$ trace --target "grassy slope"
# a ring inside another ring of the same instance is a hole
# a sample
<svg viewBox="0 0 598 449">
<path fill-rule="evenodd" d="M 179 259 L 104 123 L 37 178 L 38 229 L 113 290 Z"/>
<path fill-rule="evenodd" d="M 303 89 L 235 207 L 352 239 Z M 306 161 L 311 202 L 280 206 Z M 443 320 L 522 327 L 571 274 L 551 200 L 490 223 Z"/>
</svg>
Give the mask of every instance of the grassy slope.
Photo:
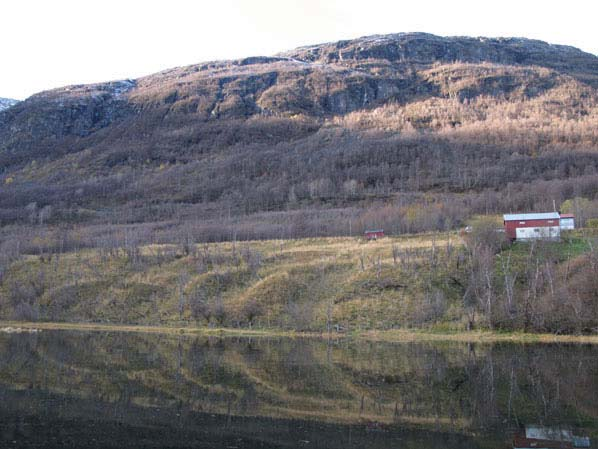
<svg viewBox="0 0 598 449">
<path fill-rule="evenodd" d="M 304 330 L 321 329 L 325 326 L 328 304 L 333 301 L 333 323 L 352 328 L 387 328 L 406 319 L 410 313 L 411 301 L 419 292 L 423 270 L 417 274 L 405 271 L 393 262 L 393 247 L 415 251 L 446 246 L 447 234 L 437 237 L 424 235 L 396 238 L 386 238 L 376 242 L 366 242 L 353 238 L 308 239 L 287 241 L 260 241 L 245 243 L 224 243 L 194 247 L 189 255 L 184 255 L 178 247 L 165 245 L 142 247 L 136 262 L 121 250 L 118 254 L 101 254 L 95 250 L 65 254 L 48 261 L 36 256 L 29 256 L 13 265 L 6 274 L 0 292 L 4 298 L 32 298 L 42 320 L 56 321 L 159 325 L 206 325 L 206 319 L 193 315 L 192 304 L 200 297 L 210 303 L 221 300 L 226 312 L 225 324 L 248 324 L 244 308 L 249 301 L 254 302 L 259 312 L 253 324 L 262 327 Z M 14 301 L 8 300 L 0 304 L 0 318 L 7 319 L 14 318 Z M 179 311 L 181 292 L 183 299 L 182 320 Z M 457 244 L 457 238 L 453 235 L 450 240 Z"/>
<path fill-rule="evenodd" d="M 463 292 L 458 280 L 460 267 L 455 265 L 456 256 L 449 260 L 445 257 L 448 242 L 455 252 L 463 244 L 456 234 L 392 237 L 369 243 L 357 238 L 325 238 L 284 241 L 279 240 L 213 244 L 193 246 L 186 254 L 180 247 L 167 245 L 141 247 L 137 255 L 123 251 L 101 252 L 94 250 L 64 254 L 49 260 L 30 255 L 10 267 L 0 287 L 0 320 L 89 323 L 196 328 L 205 327 L 239 327 L 287 331 L 322 332 L 330 325 L 348 332 L 386 331 L 399 328 L 428 327 L 438 331 L 451 332 L 464 329 Z M 587 248 L 583 241 L 575 239 L 555 244 L 553 248 L 565 260 L 583 253 Z M 528 248 L 524 243 L 511 246 L 511 265 L 523 269 Z M 31 304 L 32 317 L 19 308 L 18 302 Z M 405 334 L 394 335 L 391 331 L 382 338 L 405 338 Z M 213 311 L 209 317 L 198 304 Z"/>
</svg>

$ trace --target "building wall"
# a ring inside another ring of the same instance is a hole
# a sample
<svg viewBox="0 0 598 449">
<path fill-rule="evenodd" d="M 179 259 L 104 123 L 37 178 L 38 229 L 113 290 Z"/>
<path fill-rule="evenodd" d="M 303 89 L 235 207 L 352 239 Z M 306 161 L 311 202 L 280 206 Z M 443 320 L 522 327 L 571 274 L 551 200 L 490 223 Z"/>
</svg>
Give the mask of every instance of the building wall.
<svg viewBox="0 0 598 449">
<path fill-rule="evenodd" d="M 550 239 L 558 239 L 560 236 L 560 226 L 545 226 L 543 227 L 520 227 L 516 229 L 516 239 L 519 240 Z"/>
<path fill-rule="evenodd" d="M 575 225 L 574 220 L 573 218 L 561 218 L 560 221 L 560 226 L 561 230 L 568 230 L 575 229 Z"/>
<path fill-rule="evenodd" d="M 519 238 L 517 235 L 517 230 L 524 228 L 550 228 L 554 227 L 559 228 L 560 224 L 558 219 L 543 219 L 539 220 L 519 220 L 505 221 L 505 231 L 509 239 L 514 239 Z M 523 233 L 527 234 L 528 230 Z M 536 237 L 539 238 L 544 238 L 542 237 Z"/>
</svg>

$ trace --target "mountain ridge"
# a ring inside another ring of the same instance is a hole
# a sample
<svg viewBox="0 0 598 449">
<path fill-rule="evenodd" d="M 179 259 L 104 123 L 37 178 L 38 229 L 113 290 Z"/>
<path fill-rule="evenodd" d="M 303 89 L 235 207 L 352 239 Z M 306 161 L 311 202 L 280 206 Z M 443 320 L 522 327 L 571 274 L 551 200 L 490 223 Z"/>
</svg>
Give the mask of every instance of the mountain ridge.
<svg viewBox="0 0 598 449">
<path fill-rule="evenodd" d="M 409 57 L 415 57 L 419 51 L 421 56 L 435 56 L 433 61 L 445 60 L 445 62 L 485 62 L 509 63 L 519 62 L 539 54 L 547 55 L 560 53 L 561 57 L 568 56 L 577 56 L 591 59 L 597 56 L 570 45 L 553 44 L 540 40 L 521 37 L 501 37 L 439 36 L 428 33 L 415 32 L 413 33 L 404 33 L 382 34 L 363 36 L 359 38 L 304 46 L 288 51 L 281 52 L 276 56 L 296 57 L 303 54 L 311 54 L 312 58 L 304 58 L 313 60 L 314 55 L 324 52 L 325 59 L 335 61 L 355 57 L 363 59 L 369 55 L 368 49 L 375 48 L 379 45 L 386 46 L 396 44 L 400 48 L 394 48 L 395 53 L 386 53 L 386 57 L 399 58 L 405 62 L 409 61 Z M 436 53 L 423 53 L 422 49 L 436 49 Z M 513 58 L 519 57 L 520 61 L 509 60 L 509 56 Z M 476 47 L 478 52 L 471 52 L 471 47 Z M 345 50 L 346 57 L 342 54 L 341 50 Z"/>
<path fill-rule="evenodd" d="M 237 60 L 209 62 L 169 69 L 134 80 L 125 80 L 86 85 L 74 85 L 38 93 L 21 103 L 7 115 L 0 116 L 0 138 L 9 143 L 14 132 L 6 133 L 7 128 L 19 132 L 22 128 L 35 139 L 43 137 L 36 128 L 53 129 L 57 135 L 70 134 L 82 137 L 137 112 L 166 107 L 170 112 L 198 114 L 202 119 L 227 118 L 246 118 L 257 114 L 284 115 L 304 114 L 316 118 L 344 114 L 363 108 L 371 108 L 389 101 L 407 102 L 421 95 L 439 95 L 439 86 L 418 73 L 439 63 L 495 64 L 519 67 L 542 67 L 536 64 L 544 57 L 543 67 L 593 87 L 598 86 L 598 57 L 568 46 L 557 46 L 538 41 L 519 38 L 471 38 L 457 37 L 445 38 L 423 33 L 400 34 L 371 36 L 347 41 L 303 47 L 271 57 L 250 57 Z M 57 114 L 54 121 L 38 124 L 30 115 L 21 126 L 18 117 L 25 118 L 22 112 L 37 108 Z"/>
<path fill-rule="evenodd" d="M 598 71 L 598 56 L 583 51 L 573 46 L 558 44 L 551 44 L 540 40 L 521 37 L 497 37 L 439 36 L 427 33 L 415 32 L 363 36 L 359 38 L 304 46 L 278 53 L 272 56 L 250 56 L 238 59 L 207 61 L 189 65 L 170 68 L 132 80 L 128 79 L 116 80 L 90 84 L 76 84 L 52 89 L 33 94 L 32 97 L 54 93 L 74 91 L 81 88 L 91 88 L 95 86 L 107 86 L 124 84 L 161 77 L 174 72 L 189 70 L 205 70 L 211 68 L 236 67 L 244 67 L 252 65 L 276 63 L 313 63 L 315 54 L 320 54 L 319 63 L 323 58 L 329 63 L 347 62 L 353 60 L 359 61 L 375 55 L 370 50 L 380 50 L 380 45 L 373 44 L 382 44 L 383 50 L 388 48 L 392 51 L 383 52 L 377 56 L 405 64 L 414 63 L 456 62 L 493 63 L 512 65 L 534 62 L 537 56 L 559 56 L 557 60 L 537 65 L 550 68 L 565 60 L 567 56 L 583 58 L 583 65 L 594 71 Z M 443 53 L 434 53 L 429 50 L 439 50 L 451 45 L 455 47 Z M 503 47 L 503 51 L 498 51 L 494 47 Z M 592 73 L 597 79 L 593 82 L 598 82 L 598 74 Z M 477 52 L 473 51 L 470 47 L 477 47 Z M 18 101 L 5 99 L 16 103 Z"/>
</svg>

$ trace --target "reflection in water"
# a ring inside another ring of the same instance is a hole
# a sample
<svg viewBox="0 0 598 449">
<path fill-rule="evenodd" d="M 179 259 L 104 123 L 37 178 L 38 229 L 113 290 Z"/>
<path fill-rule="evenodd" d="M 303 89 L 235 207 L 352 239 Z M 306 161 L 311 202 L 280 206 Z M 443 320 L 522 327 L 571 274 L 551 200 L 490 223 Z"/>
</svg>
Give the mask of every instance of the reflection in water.
<svg viewBox="0 0 598 449">
<path fill-rule="evenodd" d="M 355 448 L 454 448 L 569 447 L 594 440 L 598 435 L 598 348 L 586 345 L 492 345 L 412 343 L 393 344 L 376 342 L 275 339 L 222 339 L 115 333 L 54 332 L 35 334 L 0 334 L 0 446 L 21 447 L 225 447 L 247 448 L 292 447 Z M 549 429 L 566 429 L 576 439 L 554 438 Z M 558 442 L 561 446 L 536 445 L 543 441 Z"/>
<path fill-rule="evenodd" d="M 525 430 L 515 435 L 513 442 L 513 449 L 526 449 L 530 448 L 541 449 L 547 449 L 551 448 L 560 449 L 587 448 L 591 447 L 589 437 L 585 436 L 575 435 L 573 431 L 560 426 L 548 427 L 528 425 Z"/>
</svg>

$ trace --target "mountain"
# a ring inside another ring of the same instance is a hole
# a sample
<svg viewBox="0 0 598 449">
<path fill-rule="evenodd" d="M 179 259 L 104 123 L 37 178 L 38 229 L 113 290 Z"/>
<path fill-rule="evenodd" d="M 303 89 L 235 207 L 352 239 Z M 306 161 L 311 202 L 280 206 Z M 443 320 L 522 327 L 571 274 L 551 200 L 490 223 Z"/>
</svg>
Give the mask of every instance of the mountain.
<svg viewBox="0 0 598 449">
<path fill-rule="evenodd" d="M 293 50 L 282 55 L 302 61 L 342 64 L 365 68 L 372 67 L 371 61 L 376 61 L 383 66 L 387 63 L 398 64 L 419 64 L 426 65 L 438 63 L 444 64 L 458 62 L 476 64 L 486 62 L 504 65 L 523 65 L 544 67 L 564 73 L 568 73 L 595 86 L 598 81 L 596 56 L 581 51 L 573 46 L 553 45 L 540 41 L 521 38 L 449 37 L 441 37 L 423 33 L 398 33 L 400 34 L 368 36 L 358 39 L 305 47 Z"/>
<path fill-rule="evenodd" d="M 472 214 L 548 208 L 576 195 L 594 199 L 598 188 L 595 173 L 598 166 L 598 57 L 571 47 L 520 38 L 441 37 L 422 33 L 400 33 L 304 47 L 273 56 L 210 62 L 171 69 L 142 78 L 89 85 L 77 85 L 39 93 L 0 113 L 0 182 L 0 222 L 6 226 L 40 223 L 62 226 L 86 226 L 96 234 L 108 224 L 131 224 L 143 230 L 144 239 L 170 240 L 185 231 L 196 239 L 244 238 L 347 233 L 369 226 L 384 226 L 396 232 L 441 229 L 461 224 Z"/>
<path fill-rule="evenodd" d="M 4 98 L 0 98 L 0 112 L 18 103 L 18 101 L 16 100 Z"/>
</svg>

